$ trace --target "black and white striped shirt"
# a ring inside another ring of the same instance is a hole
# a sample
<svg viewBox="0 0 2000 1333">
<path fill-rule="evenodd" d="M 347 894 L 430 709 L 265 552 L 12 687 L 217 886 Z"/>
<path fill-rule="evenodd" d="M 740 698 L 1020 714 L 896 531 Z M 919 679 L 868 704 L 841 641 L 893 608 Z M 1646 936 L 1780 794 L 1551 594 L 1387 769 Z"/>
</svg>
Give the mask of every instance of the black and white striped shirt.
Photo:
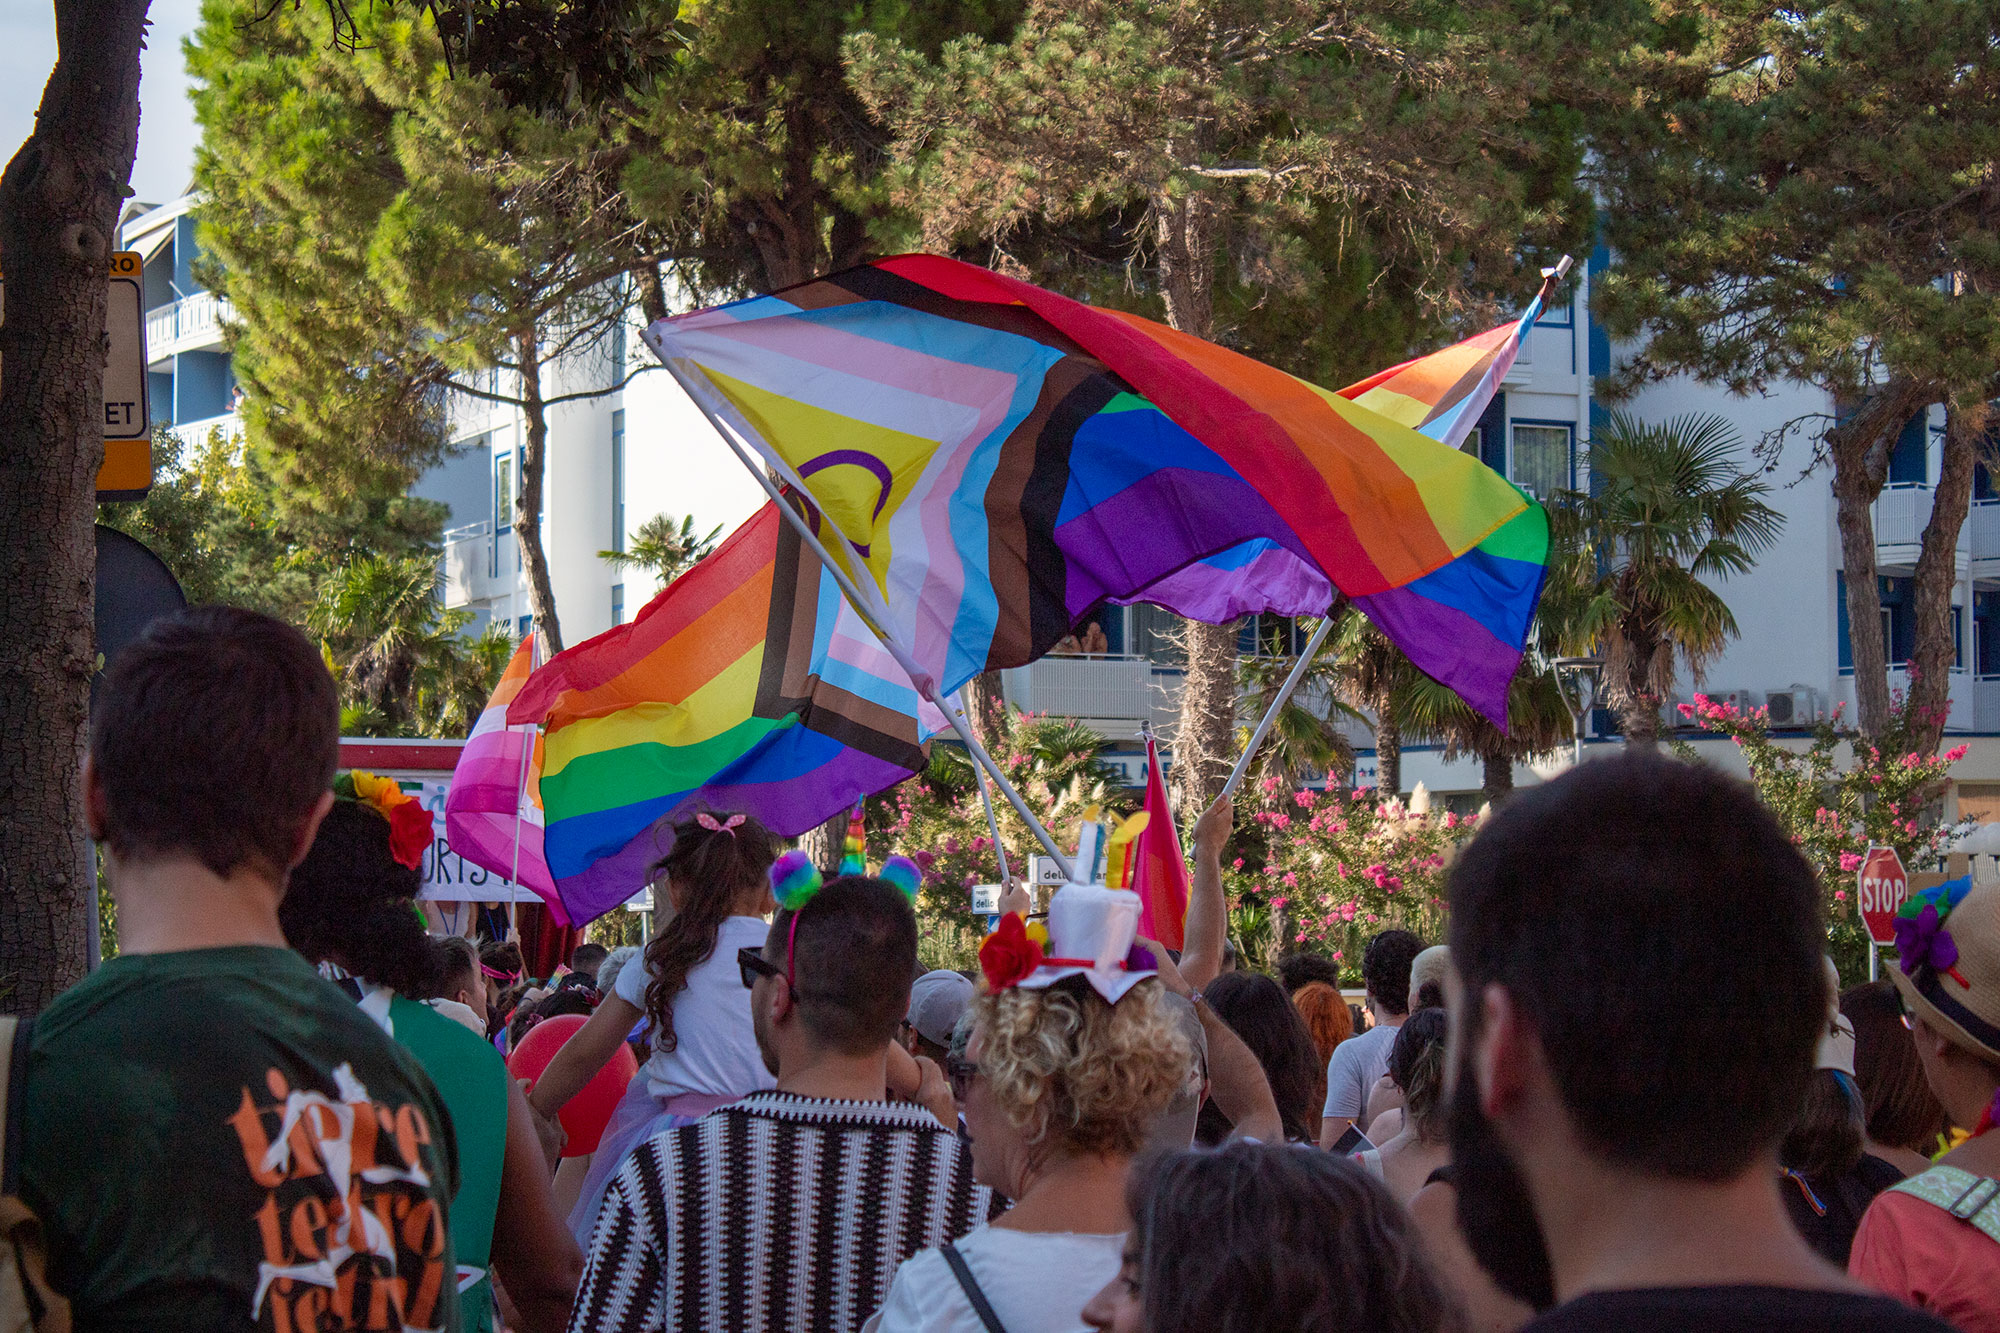
<svg viewBox="0 0 2000 1333">
<path fill-rule="evenodd" d="M 955 1238 L 989 1217 L 994 1196 L 973 1181 L 970 1153 L 924 1109 L 917 1105 L 816 1099 L 765 1090 L 694 1123 L 658 1134 L 631 1153 L 608 1187 L 591 1241 L 569 1333 L 656 1333 L 660 1330 L 857 1330 L 884 1300 L 897 1265 L 920 1250 Z"/>
</svg>

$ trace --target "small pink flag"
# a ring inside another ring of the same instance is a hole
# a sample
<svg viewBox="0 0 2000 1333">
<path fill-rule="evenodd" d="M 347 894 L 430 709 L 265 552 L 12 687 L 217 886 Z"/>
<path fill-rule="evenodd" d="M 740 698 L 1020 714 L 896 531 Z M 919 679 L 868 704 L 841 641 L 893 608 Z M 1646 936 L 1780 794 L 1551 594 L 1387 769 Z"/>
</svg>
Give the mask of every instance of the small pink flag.
<svg viewBox="0 0 2000 1333">
<path fill-rule="evenodd" d="M 446 835 L 452 848 L 466 860 L 504 879 L 513 879 L 542 897 L 558 924 L 569 924 L 544 857 L 542 812 L 538 792 L 542 755 L 538 727 L 507 725 L 507 708 L 539 662 L 538 637 L 530 632 L 515 652 L 462 750 L 446 800 Z"/>
</svg>

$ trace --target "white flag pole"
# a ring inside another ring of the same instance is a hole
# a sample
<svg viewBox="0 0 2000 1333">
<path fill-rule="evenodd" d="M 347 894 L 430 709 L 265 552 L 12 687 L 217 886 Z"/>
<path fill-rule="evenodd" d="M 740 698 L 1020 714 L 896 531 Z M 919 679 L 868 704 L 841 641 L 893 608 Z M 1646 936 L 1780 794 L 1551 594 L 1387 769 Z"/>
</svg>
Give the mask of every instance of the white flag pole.
<svg viewBox="0 0 2000 1333">
<path fill-rule="evenodd" d="M 911 680 L 920 695 L 938 708 L 980 765 L 984 768 L 1068 879 L 1072 877 L 1072 867 L 1051 834 L 1029 808 L 958 711 L 941 700 L 937 684 L 887 628 L 886 606 L 871 583 L 872 597 L 864 594 L 842 564 L 836 562 L 804 516 L 786 499 L 746 442 L 748 422 L 740 429 L 727 418 L 737 415 L 728 404 L 711 400 L 712 390 L 697 376 L 690 376 L 655 344 L 653 349 L 730 449 L 774 501 L 785 518 L 820 559 L 859 615 Z M 827 523 L 859 569 L 862 565 L 836 524 Z M 783 467 L 802 497 L 811 495 L 789 467 Z"/>
<path fill-rule="evenodd" d="M 1003 893 L 1013 887 L 1013 880 L 984 769 L 975 762 L 974 769 L 984 811 L 993 841 Z M 956 701 L 960 712 L 966 714 L 969 722 L 969 712 L 965 707 L 965 695 L 962 687 Z"/>
<path fill-rule="evenodd" d="M 1343 610 L 1346 600 L 1344 596 L 1337 594 L 1333 603 L 1320 621 L 1276 695 L 1255 728 L 1221 792 L 1224 797 L 1232 795 L 1238 787 L 1266 735 L 1325 641 L 1335 620 Z"/>
</svg>

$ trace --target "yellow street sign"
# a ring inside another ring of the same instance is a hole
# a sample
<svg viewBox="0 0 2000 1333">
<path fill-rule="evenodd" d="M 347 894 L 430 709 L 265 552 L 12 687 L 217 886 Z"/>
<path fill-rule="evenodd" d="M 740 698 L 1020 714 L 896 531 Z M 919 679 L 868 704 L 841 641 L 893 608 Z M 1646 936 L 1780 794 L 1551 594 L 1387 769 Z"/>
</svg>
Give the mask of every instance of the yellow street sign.
<svg viewBox="0 0 2000 1333">
<path fill-rule="evenodd" d="M 144 498 L 152 483 L 151 437 L 143 301 L 142 257 L 136 252 L 114 252 L 110 257 L 107 320 L 109 355 L 105 371 L 103 419 L 106 456 L 97 480 L 97 500 L 136 500 Z M 0 284 L 0 318 L 4 318 L 4 286 Z"/>
</svg>

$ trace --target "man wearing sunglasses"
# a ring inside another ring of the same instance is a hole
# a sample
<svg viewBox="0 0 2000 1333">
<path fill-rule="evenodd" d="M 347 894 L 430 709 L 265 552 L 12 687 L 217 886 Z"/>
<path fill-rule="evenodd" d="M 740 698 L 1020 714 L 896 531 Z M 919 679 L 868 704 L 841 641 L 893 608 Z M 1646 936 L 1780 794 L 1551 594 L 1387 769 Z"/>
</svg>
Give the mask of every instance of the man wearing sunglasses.
<svg viewBox="0 0 2000 1333">
<path fill-rule="evenodd" d="M 763 950 L 741 949 L 737 963 L 750 996 L 757 1045 L 778 1083 L 687 1127 L 666 1131 L 632 1152 L 607 1191 L 571 1324 L 572 1333 L 639 1333 L 663 1328 L 858 1329 L 881 1303 L 897 1266 L 916 1251 L 960 1236 L 992 1212 L 992 1192 L 973 1181 L 970 1157 L 952 1131 L 921 1105 L 885 1100 L 886 1066 L 917 973 L 915 917 L 907 896 L 887 880 L 852 875 L 826 883 L 798 909 L 778 911 Z"/>
</svg>

